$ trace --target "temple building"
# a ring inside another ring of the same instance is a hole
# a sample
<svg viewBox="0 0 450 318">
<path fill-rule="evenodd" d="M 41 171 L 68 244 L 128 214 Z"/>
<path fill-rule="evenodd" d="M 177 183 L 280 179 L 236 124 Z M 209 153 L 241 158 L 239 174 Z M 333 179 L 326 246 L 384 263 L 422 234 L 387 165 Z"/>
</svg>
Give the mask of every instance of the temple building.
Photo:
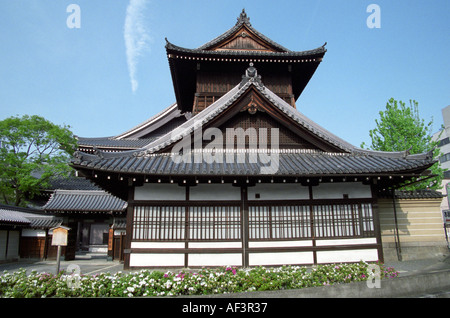
<svg viewBox="0 0 450 318">
<path fill-rule="evenodd" d="M 233 27 L 213 40 L 195 49 L 179 47 L 167 40 L 166 50 L 176 98 L 176 102 L 160 113 L 126 132 L 107 138 L 79 138 L 79 148 L 71 163 L 78 173 L 108 192 L 127 202 L 124 268 L 159 267 L 246 266 L 371 261 L 384 260 L 377 198 L 391 194 L 399 186 L 425 176 L 428 168 L 435 163 L 430 154 L 411 155 L 407 152 L 382 152 L 359 149 L 309 119 L 297 109 L 296 102 L 326 54 L 325 45 L 306 51 L 291 51 L 263 35 L 253 27 L 244 10 Z"/>
</svg>

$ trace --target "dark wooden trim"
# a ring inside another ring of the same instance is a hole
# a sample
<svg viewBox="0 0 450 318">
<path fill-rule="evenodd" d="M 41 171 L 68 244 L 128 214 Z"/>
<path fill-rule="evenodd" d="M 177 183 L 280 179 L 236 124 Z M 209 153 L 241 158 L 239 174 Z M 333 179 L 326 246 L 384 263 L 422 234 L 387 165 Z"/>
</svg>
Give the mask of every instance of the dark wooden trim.
<svg viewBox="0 0 450 318">
<path fill-rule="evenodd" d="M 249 263 L 249 257 L 248 253 L 249 245 L 248 247 L 249 239 L 249 218 L 248 195 L 248 187 L 244 186 L 242 187 L 241 188 L 241 198 L 242 202 L 241 213 L 241 227 L 242 235 L 243 261 L 242 263 L 244 267 L 247 267 Z"/>
<path fill-rule="evenodd" d="M 374 202 L 372 204 L 372 210 L 373 218 L 374 230 L 378 245 L 378 251 L 379 261 L 383 263 L 384 263 L 384 256 L 382 244 L 381 227 L 380 223 L 379 210 L 378 198 L 376 186 L 372 184 L 371 186 L 372 196 L 374 198 Z"/>
<path fill-rule="evenodd" d="M 186 205 L 185 210 L 185 249 L 188 249 L 189 243 L 189 224 L 190 226 L 189 217 L 189 206 Z M 186 201 L 189 201 L 190 195 L 190 190 L 189 186 L 186 186 Z M 185 253 L 184 260 L 184 265 L 187 269 L 188 265 L 188 253 Z"/>
<path fill-rule="evenodd" d="M 126 231 L 127 235 L 125 237 L 125 249 L 130 249 L 131 247 L 131 243 L 133 239 L 133 229 L 134 211 L 134 207 L 132 204 L 128 204 L 127 210 L 126 221 Z M 124 268 L 125 270 L 129 269 L 130 265 L 130 254 L 124 252 Z M 128 186 L 128 201 L 133 201 L 134 199 L 134 187 L 130 186 L 129 188 Z"/>
</svg>

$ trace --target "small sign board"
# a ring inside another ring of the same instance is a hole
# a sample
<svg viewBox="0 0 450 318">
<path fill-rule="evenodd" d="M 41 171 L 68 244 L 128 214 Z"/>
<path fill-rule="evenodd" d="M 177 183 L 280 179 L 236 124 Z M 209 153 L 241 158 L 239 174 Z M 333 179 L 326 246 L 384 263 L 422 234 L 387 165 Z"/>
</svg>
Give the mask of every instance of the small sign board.
<svg viewBox="0 0 450 318">
<path fill-rule="evenodd" d="M 67 246 L 68 236 L 68 232 L 70 228 L 62 226 L 60 226 L 50 229 L 53 231 L 52 238 L 52 245 L 55 246 Z"/>
</svg>

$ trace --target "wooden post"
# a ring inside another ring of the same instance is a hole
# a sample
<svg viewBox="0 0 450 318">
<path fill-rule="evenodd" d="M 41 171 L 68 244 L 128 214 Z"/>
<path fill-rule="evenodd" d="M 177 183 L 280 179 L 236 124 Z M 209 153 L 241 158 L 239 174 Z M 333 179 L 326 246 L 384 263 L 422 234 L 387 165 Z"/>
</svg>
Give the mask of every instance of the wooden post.
<svg viewBox="0 0 450 318">
<path fill-rule="evenodd" d="M 56 270 L 56 275 L 58 275 L 60 270 L 60 261 L 61 249 L 61 245 L 58 245 L 57 248 L 57 253 Z"/>
</svg>

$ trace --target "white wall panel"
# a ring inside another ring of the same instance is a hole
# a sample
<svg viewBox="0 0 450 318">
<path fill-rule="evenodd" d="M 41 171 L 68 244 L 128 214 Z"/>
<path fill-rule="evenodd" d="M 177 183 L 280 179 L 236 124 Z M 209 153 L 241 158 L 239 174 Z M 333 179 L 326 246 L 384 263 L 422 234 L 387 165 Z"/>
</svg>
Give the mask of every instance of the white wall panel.
<svg viewBox="0 0 450 318">
<path fill-rule="evenodd" d="M 45 237 L 46 232 L 45 230 L 29 229 L 23 229 L 21 235 L 23 237 Z"/>
<path fill-rule="evenodd" d="M 378 253 L 377 249 L 362 249 L 358 250 L 348 250 L 326 251 L 317 251 L 317 260 L 318 264 L 323 263 L 329 263 L 352 262 L 360 262 L 358 261 L 374 262 L 379 260 Z"/>
<path fill-rule="evenodd" d="M 225 253 L 223 254 L 188 254 L 188 266 L 242 266 L 242 253 Z"/>
<path fill-rule="evenodd" d="M 242 242 L 190 242 L 189 244 L 189 248 L 218 248 L 216 249 L 225 248 L 241 248 L 242 246 Z"/>
<path fill-rule="evenodd" d="M 241 200 L 241 192 L 240 187 L 235 187 L 230 184 L 199 184 L 189 188 L 189 200 L 206 200 L 210 201 L 225 200 Z"/>
<path fill-rule="evenodd" d="M 249 242 L 249 246 L 250 248 L 269 247 L 295 247 L 312 246 L 312 241 L 310 240 L 307 240 L 303 241 L 265 241 Z"/>
<path fill-rule="evenodd" d="M 253 266 L 262 265 L 260 266 L 278 265 L 301 264 L 313 264 L 313 252 L 281 252 L 279 253 L 249 253 L 249 265 Z"/>
<path fill-rule="evenodd" d="M 248 200 L 296 200 L 309 199 L 309 188 L 301 185 L 302 184 L 271 184 L 262 184 L 256 183 L 255 187 L 248 187 Z M 259 198 L 255 197 L 259 193 Z"/>
<path fill-rule="evenodd" d="M 5 230 L 0 230 L 0 260 L 5 260 L 6 258 L 5 259 L 7 236 L 7 231 Z"/>
<path fill-rule="evenodd" d="M 319 246 L 330 246 L 345 245 L 366 244 L 376 244 L 376 238 L 360 238 L 358 239 L 340 239 L 320 240 L 316 240 L 316 245 Z"/>
<path fill-rule="evenodd" d="M 8 248 L 7 255 L 7 259 L 15 259 L 19 257 L 19 239 L 20 235 L 19 231 L 9 231 Z"/>
<path fill-rule="evenodd" d="M 184 248 L 186 243 L 182 242 L 131 242 L 131 248 L 137 248 L 135 249 L 142 248 Z"/>
<path fill-rule="evenodd" d="M 312 187 L 313 199 L 342 199 L 344 194 L 347 194 L 349 198 L 371 198 L 371 190 L 370 185 L 365 185 L 360 182 L 339 182 L 334 183 L 321 183 L 317 186 Z"/>
<path fill-rule="evenodd" d="M 163 184 L 155 183 L 157 184 L 149 183 L 144 185 L 141 187 L 135 187 L 134 199 L 137 200 L 185 200 L 186 196 L 186 188 L 178 185 L 179 184 Z"/>
<path fill-rule="evenodd" d="M 184 254 L 155 253 L 131 253 L 130 256 L 130 267 L 147 267 L 151 266 L 155 267 L 159 266 L 163 267 L 172 266 L 184 266 Z"/>
</svg>

